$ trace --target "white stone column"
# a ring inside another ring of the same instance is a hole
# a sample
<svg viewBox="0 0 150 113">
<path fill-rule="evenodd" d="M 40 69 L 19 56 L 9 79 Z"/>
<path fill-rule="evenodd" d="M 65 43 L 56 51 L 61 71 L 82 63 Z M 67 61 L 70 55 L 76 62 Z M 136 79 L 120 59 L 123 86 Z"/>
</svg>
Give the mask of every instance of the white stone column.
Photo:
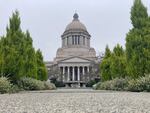
<svg viewBox="0 0 150 113">
<path fill-rule="evenodd" d="M 63 68 L 63 81 L 65 81 L 65 67 L 61 67 Z"/>
<path fill-rule="evenodd" d="M 89 73 L 89 67 L 87 67 L 87 73 Z"/>
<path fill-rule="evenodd" d="M 78 67 L 78 81 L 80 81 L 80 67 Z"/>
<path fill-rule="evenodd" d="M 73 45 L 75 45 L 75 37 L 73 36 L 72 35 L 73 39 Z"/>
<path fill-rule="evenodd" d="M 72 67 L 73 71 L 72 69 L 73 73 L 72 80 L 75 81 L 75 69 L 74 68 L 76 67 Z"/>
<path fill-rule="evenodd" d="M 84 67 L 82 67 L 83 70 L 82 71 L 84 76 L 85 72 Z"/>
<path fill-rule="evenodd" d="M 69 37 L 67 36 L 66 41 L 67 45 L 66 43 L 67 47 L 69 43 Z"/>
<path fill-rule="evenodd" d="M 72 38 L 70 36 L 68 39 L 68 44 L 69 46 L 72 45 Z"/>
<path fill-rule="evenodd" d="M 81 43 L 83 44 L 81 45 L 85 45 L 85 37 L 80 38 L 82 39 Z"/>
<path fill-rule="evenodd" d="M 84 82 L 85 78 L 85 71 L 83 66 L 82 68 L 82 79 Z"/>
<path fill-rule="evenodd" d="M 87 38 L 85 36 L 85 46 L 87 46 Z"/>
<path fill-rule="evenodd" d="M 68 81 L 70 81 L 70 70 L 69 69 L 71 68 L 67 67 L 68 71 L 68 75 L 67 73 L 68 77 Z"/>
<path fill-rule="evenodd" d="M 65 46 L 67 46 L 67 36 L 65 39 Z"/>
</svg>

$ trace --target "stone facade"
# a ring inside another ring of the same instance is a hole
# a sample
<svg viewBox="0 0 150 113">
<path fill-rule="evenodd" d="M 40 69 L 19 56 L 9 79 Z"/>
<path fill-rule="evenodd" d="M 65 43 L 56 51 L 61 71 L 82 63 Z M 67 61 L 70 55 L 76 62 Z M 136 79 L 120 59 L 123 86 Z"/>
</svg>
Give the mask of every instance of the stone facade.
<svg viewBox="0 0 150 113">
<path fill-rule="evenodd" d="M 93 67 L 97 60 L 96 53 L 94 49 L 95 48 L 90 47 L 90 42 L 91 36 L 88 32 L 84 24 L 83 24 L 79 21 L 79 17 L 77 13 L 75 13 L 73 17 L 73 19 L 71 23 L 67 25 L 67 26 L 64 32 L 61 36 L 62 43 L 62 47 L 57 50 L 56 56 L 54 59 L 53 63 L 49 64 L 49 63 L 46 64 L 48 68 L 49 67 L 54 68 L 54 67 L 59 69 L 61 75 L 60 80 L 62 80 L 65 84 L 70 86 L 75 87 L 85 86 L 85 85 L 87 81 L 86 79 L 88 78 L 87 76 L 90 71 L 92 71 Z"/>
</svg>

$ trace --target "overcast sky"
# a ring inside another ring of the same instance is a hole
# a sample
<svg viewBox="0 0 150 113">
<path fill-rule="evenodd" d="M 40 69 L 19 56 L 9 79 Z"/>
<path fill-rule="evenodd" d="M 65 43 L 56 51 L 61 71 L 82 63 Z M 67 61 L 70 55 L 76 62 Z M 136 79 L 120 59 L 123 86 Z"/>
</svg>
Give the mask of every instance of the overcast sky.
<svg viewBox="0 0 150 113">
<path fill-rule="evenodd" d="M 133 0 L 0 0 L 0 36 L 4 35 L 6 32 L 5 30 L 8 23 L 9 18 L 16 9 L 20 12 L 21 20 L 21 26 L 24 32 L 27 28 L 30 32 L 33 39 L 33 44 L 36 49 L 40 48 L 44 56 L 44 61 L 51 61 L 56 56 L 56 52 L 59 47 L 61 47 L 61 35 L 64 31 L 67 24 L 68 24 L 72 21 L 72 17 L 76 10 L 79 15 L 80 21 L 86 26 L 88 31 L 91 35 L 91 46 L 95 48 L 96 52 L 103 52 L 107 43 L 111 49 L 118 43 L 124 46 L 125 44 L 125 40 L 126 34 L 132 26 L 130 19 L 130 9 L 133 4 Z M 148 11 L 150 11 L 150 0 L 143 0 L 143 3 L 148 7 Z"/>
</svg>

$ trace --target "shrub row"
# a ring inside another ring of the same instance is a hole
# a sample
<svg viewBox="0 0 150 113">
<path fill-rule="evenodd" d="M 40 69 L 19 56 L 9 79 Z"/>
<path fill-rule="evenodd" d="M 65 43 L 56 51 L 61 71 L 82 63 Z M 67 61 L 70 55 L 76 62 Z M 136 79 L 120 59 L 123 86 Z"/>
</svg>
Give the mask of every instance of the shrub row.
<svg viewBox="0 0 150 113">
<path fill-rule="evenodd" d="M 145 92 L 150 92 L 150 75 L 146 75 L 145 77 L 140 77 L 139 79 L 131 80 L 128 82 L 128 90 L 131 91 L 138 92 L 147 91 Z"/>
<path fill-rule="evenodd" d="M 112 90 L 121 91 L 125 91 L 140 92 L 145 91 L 150 92 L 150 75 L 146 75 L 145 77 L 141 77 L 137 79 L 129 79 L 125 78 L 127 79 L 122 78 L 118 78 L 108 81 L 104 82 L 100 82 L 94 85 L 93 86 L 94 89 L 99 90 Z"/>
<path fill-rule="evenodd" d="M 55 85 L 51 83 L 48 81 L 42 81 L 31 78 L 24 77 L 19 80 L 17 85 L 13 85 L 8 79 L 9 78 L 4 77 L 0 77 L 0 94 L 7 93 L 14 93 L 18 92 L 22 90 L 51 90 L 56 89 Z"/>
<path fill-rule="evenodd" d="M 100 90 L 113 90 L 120 91 L 125 90 L 128 84 L 128 79 L 119 78 L 115 78 L 115 79 L 108 81 L 100 83 L 102 82 L 100 82 L 92 87 L 95 89 Z"/>
<path fill-rule="evenodd" d="M 55 85 L 47 81 L 46 83 L 46 81 L 42 81 L 31 78 L 25 77 L 21 78 L 18 82 L 18 86 L 23 89 L 26 90 L 51 90 L 56 89 Z"/>
<path fill-rule="evenodd" d="M 19 91 L 19 88 L 15 85 L 11 84 L 11 82 L 5 77 L 0 77 L 0 94 L 7 93 L 14 93 Z"/>
</svg>

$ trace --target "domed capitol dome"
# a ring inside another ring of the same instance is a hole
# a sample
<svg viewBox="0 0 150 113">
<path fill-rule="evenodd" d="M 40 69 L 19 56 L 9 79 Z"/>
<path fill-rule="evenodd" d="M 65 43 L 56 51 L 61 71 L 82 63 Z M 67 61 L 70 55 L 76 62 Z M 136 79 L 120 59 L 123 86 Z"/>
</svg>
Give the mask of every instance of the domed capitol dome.
<svg viewBox="0 0 150 113">
<path fill-rule="evenodd" d="M 74 30 L 82 30 L 87 31 L 87 30 L 84 24 L 81 23 L 78 18 L 79 18 L 78 14 L 76 12 L 73 17 L 74 18 L 72 22 L 69 24 L 67 26 L 65 30 L 65 31 Z"/>
<path fill-rule="evenodd" d="M 61 48 L 58 48 L 56 55 L 56 56 L 53 62 L 53 66 L 55 66 L 59 67 L 62 76 L 64 77 L 60 77 L 65 84 L 71 86 L 78 86 L 78 87 L 82 86 L 86 84 L 85 78 L 87 73 L 89 73 L 92 68 L 93 63 L 95 63 L 97 58 L 96 57 L 96 53 L 94 48 L 90 47 L 90 42 L 91 36 L 88 32 L 87 29 L 84 24 L 80 22 L 79 17 L 77 13 L 75 13 L 73 17 L 73 18 L 72 22 L 67 25 L 65 30 L 61 36 L 62 44 Z"/>
<path fill-rule="evenodd" d="M 85 26 L 85 25 L 80 22 L 79 17 L 77 13 L 75 13 L 73 17 L 73 18 L 72 22 L 68 24 L 64 32 L 61 37 L 62 39 L 62 47 L 57 50 L 56 58 L 55 59 L 56 64 L 57 62 L 57 61 L 71 57 L 76 56 L 86 58 L 93 60 L 93 57 L 95 60 L 96 56 L 96 53 L 94 49 L 90 47 L 90 40 L 91 36 L 88 32 Z"/>
</svg>

